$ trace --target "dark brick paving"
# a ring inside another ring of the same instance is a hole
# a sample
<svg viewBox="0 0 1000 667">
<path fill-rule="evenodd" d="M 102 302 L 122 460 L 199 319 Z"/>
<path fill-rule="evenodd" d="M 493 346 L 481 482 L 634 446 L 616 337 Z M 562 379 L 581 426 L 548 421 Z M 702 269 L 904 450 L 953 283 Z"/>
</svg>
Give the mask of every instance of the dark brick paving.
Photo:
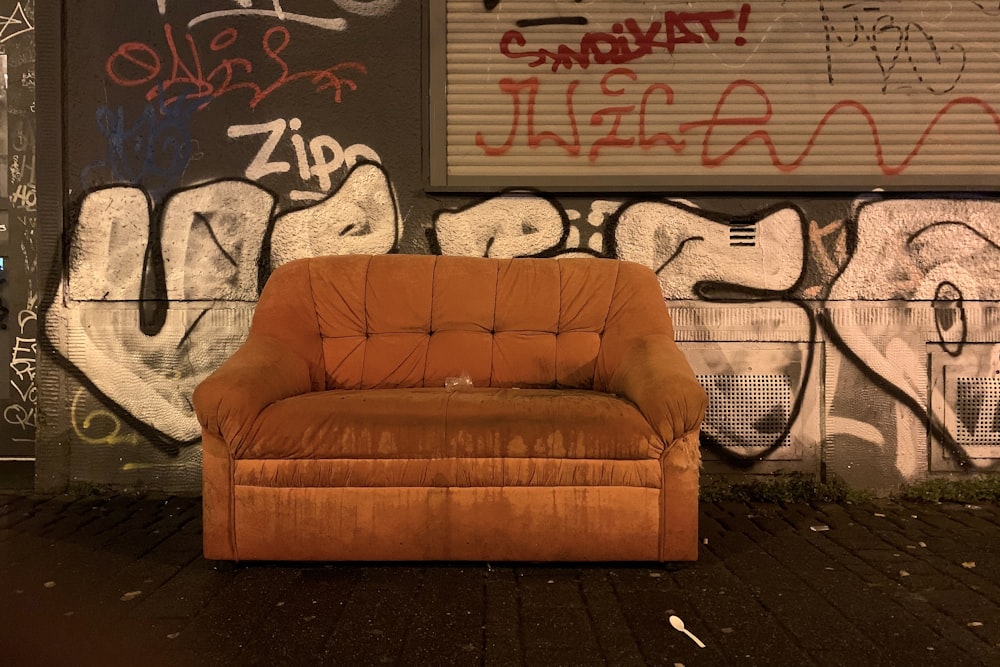
<svg viewBox="0 0 1000 667">
<path fill-rule="evenodd" d="M 53 497 L 0 494 L 0 665 L 58 667 L 134 665 L 206 666 L 215 665 L 623 665 L 839 665 L 1000 666 L 1000 507 L 879 501 L 861 504 L 703 504 L 701 511 L 702 552 L 696 564 L 512 564 L 490 563 L 323 564 L 261 563 L 220 565 L 201 558 L 201 499 L 127 496 Z M 707 646 L 703 650 L 668 624 L 669 614 L 677 614 Z"/>
</svg>

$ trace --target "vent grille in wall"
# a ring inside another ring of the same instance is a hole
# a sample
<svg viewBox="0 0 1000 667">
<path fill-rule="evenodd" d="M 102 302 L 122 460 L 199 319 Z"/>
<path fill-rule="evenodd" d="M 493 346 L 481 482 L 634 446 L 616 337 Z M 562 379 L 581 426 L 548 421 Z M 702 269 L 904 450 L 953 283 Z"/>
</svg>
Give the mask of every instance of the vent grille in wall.
<svg viewBox="0 0 1000 667">
<path fill-rule="evenodd" d="M 957 377 L 956 382 L 956 397 L 955 402 L 956 420 L 954 437 L 960 446 L 1000 446 L 1000 377 Z"/>
<path fill-rule="evenodd" d="M 928 363 L 928 408 L 929 426 L 939 426 L 929 429 L 930 462 L 932 471 L 952 472 L 994 467 L 1000 463 L 1000 342 L 970 342 L 950 350 L 937 341 L 927 343 Z M 984 321 L 978 325 L 984 331 L 993 331 L 997 327 Z M 963 317 L 963 322 L 974 322 Z"/>
<path fill-rule="evenodd" d="M 735 225 L 729 227 L 730 247 L 756 247 L 756 224 L 749 225 Z"/>
<path fill-rule="evenodd" d="M 703 426 L 703 431 L 725 447 L 748 448 L 767 448 L 775 446 L 788 447 L 790 443 L 787 433 L 778 443 L 779 437 L 785 429 L 791 413 L 792 401 L 792 380 L 786 375 L 774 374 L 762 375 L 739 374 L 735 375 L 697 375 L 698 379 L 704 387 L 709 397 L 709 406 Z"/>
</svg>

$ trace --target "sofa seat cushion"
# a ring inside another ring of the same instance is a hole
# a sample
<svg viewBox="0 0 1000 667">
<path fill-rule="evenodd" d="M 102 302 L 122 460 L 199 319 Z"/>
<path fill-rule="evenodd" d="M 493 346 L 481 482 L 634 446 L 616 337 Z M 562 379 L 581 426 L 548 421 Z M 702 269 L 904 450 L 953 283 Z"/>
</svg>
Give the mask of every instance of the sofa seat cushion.
<svg viewBox="0 0 1000 667">
<path fill-rule="evenodd" d="M 657 459 L 664 445 L 634 404 L 613 395 L 588 390 L 477 388 L 450 392 L 442 389 L 417 388 L 370 390 L 336 390 L 309 393 L 278 401 L 264 409 L 233 454 L 235 459 L 395 459 L 492 458 L 633 460 Z"/>
<path fill-rule="evenodd" d="M 461 488 L 486 487 L 620 487 L 661 488 L 661 470 L 658 460 L 648 459 L 627 461 L 616 460 L 530 458 L 448 458 L 444 459 L 244 459 L 236 461 L 234 467 L 234 481 L 237 486 L 288 488 L 436 487 Z"/>
</svg>

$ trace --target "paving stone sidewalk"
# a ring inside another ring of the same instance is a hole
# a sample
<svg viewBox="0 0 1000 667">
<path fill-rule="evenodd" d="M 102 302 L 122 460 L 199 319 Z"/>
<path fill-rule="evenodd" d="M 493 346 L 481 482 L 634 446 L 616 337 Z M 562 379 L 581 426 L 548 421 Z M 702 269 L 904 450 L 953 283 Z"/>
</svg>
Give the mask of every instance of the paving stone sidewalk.
<svg viewBox="0 0 1000 667">
<path fill-rule="evenodd" d="M 929 504 L 889 501 L 858 504 L 702 504 L 701 551 L 698 563 L 677 565 L 603 563 L 597 564 L 423 563 L 382 564 L 212 563 L 201 556 L 201 506 L 198 498 L 116 496 L 60 497 L 0 495 L 0 664 L 15 667 L 277 665 L 667 665 L 841 665 L 1000 666 L 1000 507 L 995 505 Z M 676 614 L 705 648 L 668 622 Z"/>
</svg>

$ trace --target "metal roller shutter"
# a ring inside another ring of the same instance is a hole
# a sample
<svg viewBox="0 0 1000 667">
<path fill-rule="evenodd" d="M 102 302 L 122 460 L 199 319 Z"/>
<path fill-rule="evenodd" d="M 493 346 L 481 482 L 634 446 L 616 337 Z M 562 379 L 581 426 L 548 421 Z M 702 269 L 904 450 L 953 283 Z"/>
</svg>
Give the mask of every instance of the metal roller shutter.
<svg viewBox="0 0 1000 667">
<path fill-rule="evenodd" d="M 430 2 L 430 187 L 487 188 L 531 186 L 568 189 L 680 189 L 703 190 L 790 189 L 996 189 L 1000 181 L 1000 2 L 893 1 L 853 2 L 785 0 L 673 2 L 630 0 L 437 0 Z"/>
</svg>

